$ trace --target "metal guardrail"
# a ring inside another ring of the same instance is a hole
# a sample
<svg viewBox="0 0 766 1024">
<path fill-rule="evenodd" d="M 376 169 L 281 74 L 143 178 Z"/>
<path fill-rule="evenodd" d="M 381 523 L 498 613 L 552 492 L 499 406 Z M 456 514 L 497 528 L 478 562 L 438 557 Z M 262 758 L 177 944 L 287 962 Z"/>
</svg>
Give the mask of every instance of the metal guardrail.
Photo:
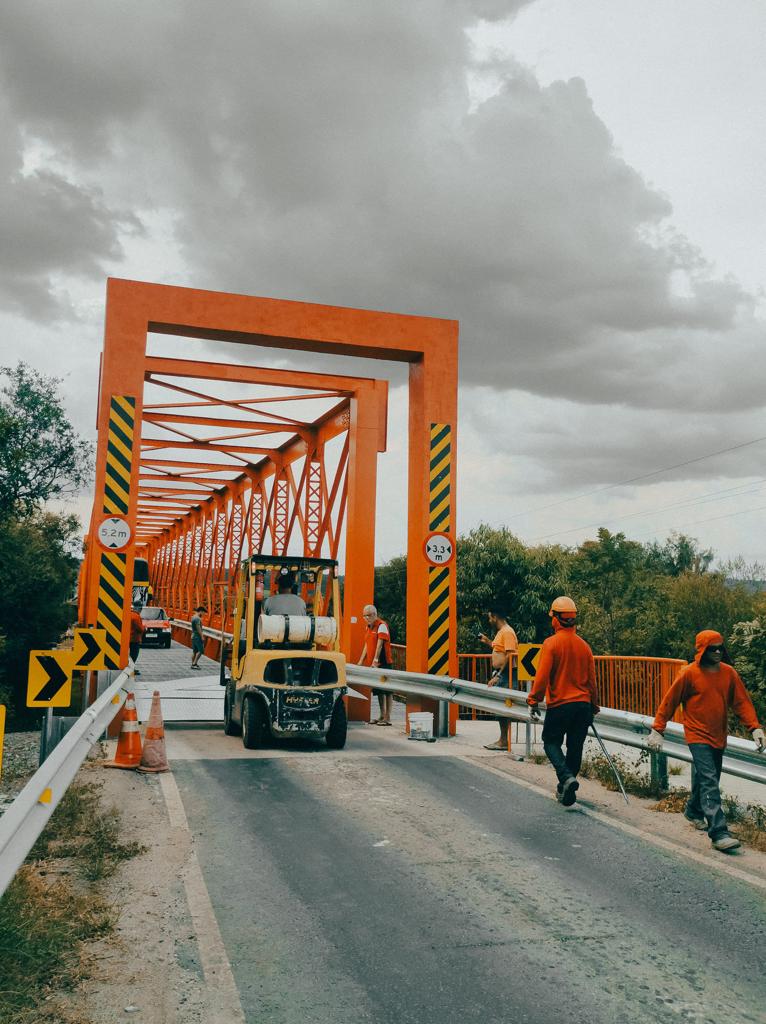
<svg viewBox="0 0 766 1024">
<path fill-rule="evenodd" d="M 217 641 L 226 640 L 227 642 L 232 640 L 233 634 L 211 627 L 203 627 L 202 630 L 204 636 Z M 184 629 L 191 632 L 191 622 L 186 620 L 170 619 L 171 626 Z"/>
<path fill-rule="evenodd" d="M 116 679 L 80 717 L 53 750 L 0 818 L 0 897 L 3 894 L 32 848 L 92 747 L 98 740 L 124 703 L 131 678 L 127 670 L 123 670 Z"/>
<path fill-rule="evenodd" d="M 377 669 L 347 665 L 347 677 L 350 682 L 405 695 L 422 697 L 473 708 L 525 723 L 531 722 L 525 692 L 496 687 L 455 678 L 392 670 L 381 671 Z M 598 730 L 604 740 L 648 751 L 647 741 L 653 718 L 603 707 L 596 720 Z M 759 753 L 751 741 L 729 736 L 722 771 L 753 782 L 766 784 L 766 753 Z M 691 764 L 692 758 L 684 739 L 683 726 L 671 722 L 667 726 L 662 754 Z"/>
</svg>

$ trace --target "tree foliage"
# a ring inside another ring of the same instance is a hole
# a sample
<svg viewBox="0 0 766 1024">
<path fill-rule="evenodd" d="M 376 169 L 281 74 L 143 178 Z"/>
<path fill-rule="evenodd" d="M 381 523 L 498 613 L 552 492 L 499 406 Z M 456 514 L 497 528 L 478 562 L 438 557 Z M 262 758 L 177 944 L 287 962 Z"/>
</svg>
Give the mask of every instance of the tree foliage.
<svg viewBox="0 0 766 1024">
<path fill-rule="evenodd" d="M 19 712 L 25 707 L 25 691 L 27 675 L 28 653 L 30 649 L 43 649 L 54 646 L 72 619 L 74 609 L 67 602 L 74 596 L 78 562 L 71 552 L 72 544 L 79 530 L 77 517 L 40 513 L 29 518 L 0 520 L 0 637 L 3 643 L 0 658 L 0 702 L 8 703 Z"/>
<path fill-rule="evenodd" d="M 550 631 L 548 612 L 552 598 L 567 592 L 578 602 L 580 630 L 597 654 L 690 658 L 697 631 L 713 627 L 728 637 L 736 635 L 736 624 L 751 620 L 762 610 L 766 624 L 766 598 L 753 578 L 760 568 L 741 567 L 738 562 L 730 563 L 737 571 L 731 573 L 711 568 L 715 554 L 686 535 L 672 534 L 665 543 L 643 544 L 605 529 L 576 548 L 526 546 L 506 528 L 495 529 L 483 524 L 457 540 L 457 569 L 458 649 L 465 653 L 487 651 L 477 640 L 479 629 L 486 631 L 486 610 L 501 607 L 522 641 L 541 641 Z M 376 569 L 376 602 L 383 617 L 396 624 L 395 639 L 405 643 L 406 559 L 400 557 Z M 752 669 L 766 679 L 766 657 Z"/>
<path fill-rule="evenodd" d="M 66 417 L 58 390 L 58 379 L 46 377 L 20 362 L 16 368 L 0 370 L 6 381 L 0 392 L 0 595 L 0 699 L 19 714 L 25 714 L 25 692 L 29 650 L 53 647 L 72 618 L 78 560 L 74 553 L 80 524 L 74 516 L 55 514 L 45 507 L 48 501 L 75 493 L 89 478 L 91 447 L 77 435 Z"/>
<path fill-rule="evenodd" d="M 90 476 L 91 446 L 79 437 L 67 419 L 57 390 L 60 380 L 42 375 L 21 362 L 14 368 L 3 367 L 0 372 L 8 380 L 0 391 L 0 517 L 32 515 L 42 509 L 47 501 L 72 494 L 85 484 Z"/>
</svg>

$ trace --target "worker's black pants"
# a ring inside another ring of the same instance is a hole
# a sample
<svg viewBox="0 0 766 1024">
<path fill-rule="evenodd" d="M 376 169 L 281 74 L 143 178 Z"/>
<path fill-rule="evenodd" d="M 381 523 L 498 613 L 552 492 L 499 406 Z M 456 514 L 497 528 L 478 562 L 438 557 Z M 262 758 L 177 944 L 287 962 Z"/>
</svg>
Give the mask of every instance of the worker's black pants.
<svg viewBox="0 0 766 1024">
<path fill-rule="evenodd" d="M 712 842 L 728 833 L 727 824 L 723 811 L 719 785 L 724 751 L 703 743 L 689 743 L 689 749 L 693 759 L 691 794 L 685 808 L 685 813 L 688 818 L 695 819 L 705 818 L 708 825 L 708 834 Z"/>
<path fill-rule="evenodd" d="M 136 661 L 137 662 L 141 648 L 140 642 L 130 642 L 129 647 L 130 657 L 135 665 Z"/>
<path fill-rule="evenodd" d="M 556 772 L 560 784 L 579 773 L 581 767 L 583 747 L 593 716 L 592 705 L 588 702 L 573 702 L 556 706 L 547 710 L 542 733 L 542 738 L 545 752 Z M 566 739 L 566 755 L 561 747 Z"/>
</svg>

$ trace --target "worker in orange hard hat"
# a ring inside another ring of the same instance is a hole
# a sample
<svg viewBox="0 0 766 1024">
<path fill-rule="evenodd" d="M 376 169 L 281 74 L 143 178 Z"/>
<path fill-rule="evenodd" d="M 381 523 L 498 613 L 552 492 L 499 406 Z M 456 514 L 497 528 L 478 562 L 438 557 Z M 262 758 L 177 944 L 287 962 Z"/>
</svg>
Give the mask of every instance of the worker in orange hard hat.
<svg viewBox="0 0 766 1024">
<path fill-rule="evenodd" d="M 545 753 L 556 771 L 558 780 L 557 798 L 565 807 L 575 803 L 584 744 L 590 726 L 600 709 L 595 677 L 595 665 L 591 648 L 577 633 L 577 607 L 569 596 L 560 596 L 553 601 L 549 612 L 554 632 L 542 645 L 537 673 L 527 700 L 534 716 L 539 716 L 538 705 L 544 696 L 547 708 L 542 736 Z M 566 740 L 566 755 L 562 749 Z"/>
<path fill-rule="evenodd" d="M 659 706 L 648 742 L 649 749 L 662 751 L 664 729 L 679 705 L 684 705 L 684 735 L 693 759 L 691 794 L 684 811 L 685 818 L 699 830 L 706 829 L 715 849 L 725 853 L 740 847 L 739 841 L 730 835 L 723 811 L 719 784 L 728 730 L 728 712 L 731 707 L 750 731 L 758 749 L 763 750 L 766 741 L 753 704 L 738 673 L 729 663 L 723 636 L 715 630 L 704 630 L 696 635 L 694 661 L 681 669 Z"/>
</svg>

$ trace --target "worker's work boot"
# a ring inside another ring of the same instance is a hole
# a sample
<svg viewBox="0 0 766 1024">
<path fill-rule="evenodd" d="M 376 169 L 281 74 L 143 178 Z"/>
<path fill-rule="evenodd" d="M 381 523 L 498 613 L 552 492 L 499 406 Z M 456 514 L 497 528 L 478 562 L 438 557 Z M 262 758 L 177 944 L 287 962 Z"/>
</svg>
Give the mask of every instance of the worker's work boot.
<svg viewBox="0 0 766 1024">
<path fill-rule="evenodd" d="M 728 834 L 725 834 L 712 841 L 713 848 L 719 851 L 724 852 L 732 851 L 740 847 L 741 843 L 734 837 Z"/>
<path fill-rule="evenodd" d="M 579 783 L 575 777 L 571 776 L 563 782 L 561 789 L 561 803 L 565 806 L 570 806 L 574 804 L 576 800 L 576 792 L 579 788 Z"/>
<path fill-rule="evenodd" d="M 684 812 L 685 819 L 698 830 L 703 831 L 707 829 L 707 821 L 703 818 L 693 817 Z"/>
</svg>

